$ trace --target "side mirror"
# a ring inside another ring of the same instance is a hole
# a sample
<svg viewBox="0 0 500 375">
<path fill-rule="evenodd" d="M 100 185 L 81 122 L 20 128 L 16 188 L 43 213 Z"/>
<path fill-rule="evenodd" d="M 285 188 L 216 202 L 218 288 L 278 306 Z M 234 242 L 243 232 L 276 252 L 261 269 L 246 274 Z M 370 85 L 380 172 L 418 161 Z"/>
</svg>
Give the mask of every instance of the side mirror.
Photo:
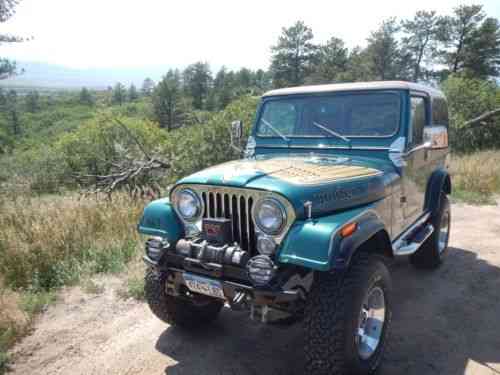
<svg viewBox="0 0 500 375">
<path fill-rule="evenodd" d="M 240 120 L 236 120 L 231 123 L 230 136 L 231 134 L 231 146 L 235 149 L 240 152 L 242 152 L 241 146 L 241 142 L 243 137 L 243 122 Z"/>
<path fill-rule="evenodd" d="M 424 141 L 428 146 L 428 148 L 433 149 L 442 149 L 448 147 L 448 132 L 446 127 L 441 125 L 433 125 L 424 127 Z"/>
</svg>

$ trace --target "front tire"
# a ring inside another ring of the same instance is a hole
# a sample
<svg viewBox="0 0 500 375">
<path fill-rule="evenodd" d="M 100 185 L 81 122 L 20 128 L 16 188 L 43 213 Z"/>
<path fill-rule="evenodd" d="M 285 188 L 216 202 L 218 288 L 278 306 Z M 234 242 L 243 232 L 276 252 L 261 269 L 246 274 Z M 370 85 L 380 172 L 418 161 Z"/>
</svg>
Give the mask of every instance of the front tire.
<svg viewBox="0 0 500 375">
<path fill-rule="evenodd" d="M 451 219 L 451 209 L 448 197 L 443 191 L 440 197 L 440 205 L 438 210 L 431 216 L 430 223 L 434 226 L 434 231 L 431 235 L 414 254 L 410 255 L 410 261 L 415 267 L 423 269 L 436 269 L 442 264 L 448 248 Z"/>
<path fill-rule="evenodd" d="M 187 328 L 196 328 L 214 321 L 217 317 L 224 303 L 214 299 L 205 299 L 203 303 L 199 303 L 195 304 L 189 300 L 167 294 L 165 289 L 167 277 L 167 272 L 157 270 L 150 267 L 147 269 L 145 279 L 145 296 L 149 306 L 154 315 L 164 322 L 173 325 L 178 325 Z"/>
<path fill-rule="evenodd" d="M 342 375 L 355 374 L 366 375 L 375 372 L 381 361 L 392 314 L 391 305 L 391 280 L 389 271 L 380 257 L 363 253 L 356 257 L 348 270 L 344 272 L 327 272 L 317 273 L 307 302 L 304 325 L 305 329 L 305 338 L 306 374 L 331 375 Z"/>
</svg>

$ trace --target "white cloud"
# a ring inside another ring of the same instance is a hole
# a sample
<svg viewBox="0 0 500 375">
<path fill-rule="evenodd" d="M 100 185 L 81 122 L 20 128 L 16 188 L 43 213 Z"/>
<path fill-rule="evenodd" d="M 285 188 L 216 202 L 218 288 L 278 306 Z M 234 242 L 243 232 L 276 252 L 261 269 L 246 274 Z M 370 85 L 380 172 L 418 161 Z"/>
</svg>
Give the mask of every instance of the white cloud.
<svg viewBox="0 0 500 375">
<path fill-rule="evenodd" d="M 198 60 L 208 61 L 214 66 L 226 65 L 233 68 L 244 66 L 255 68 L 267 68 L 269 61 L 270 47 L 276 40 L 283 26 L 288 26 L 298 19 L 304 20 L 313 30 L 317 41 L 324 41 L 334 35 L 342 38 L 351 46 L 363 44 L 370 31 L 376 28 L 381 20 L 390 16 L 409 17 L 418 9 L 434 9 L 441 13 L 448 13 L 460 3 L 470 3 L 475 1 L 443 0 L 421 0 L 414 2 L 395 0 L 364 1 L 352 0 L 339 2 L 329 1 L 268 0 L 240 1 L 219 0 L 207 1 L 181 0 L 168 1 L 152 0 L 135 1 L 123 0 L 24 0 L 18 8 L 16 16 L 3 25 L 0 31 L 35 37 L 34 41 L 13 45 L 1 45 L 0 54 L 20 60 L 41 61 L 76 67 L 129 67 L 154 65 L 183 66 Z M 500 7 L 497 0 L 478 1 L 484 4 L 488 15 L 500 18 Z"/>
</svg>

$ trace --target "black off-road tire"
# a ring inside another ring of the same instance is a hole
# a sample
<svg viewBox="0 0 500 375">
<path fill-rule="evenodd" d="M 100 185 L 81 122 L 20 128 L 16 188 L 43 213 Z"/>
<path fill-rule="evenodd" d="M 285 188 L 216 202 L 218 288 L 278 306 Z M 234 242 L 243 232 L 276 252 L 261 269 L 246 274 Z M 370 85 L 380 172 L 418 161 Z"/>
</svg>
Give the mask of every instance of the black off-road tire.
<svg viewBox="0 0 500 375">
<path fill-rule="evenodd" d="M 415 253 L 410 256 L 410 261 L 415 267 L 423 269 L 436 269 L 442 264 L 448 248 L 451 213 L 449 200 L 446 194 L 442 191 L 440 198 L 440 202 L 439 209 L 431 216 L 430 221 L 434 228 L 434 232 L 430 236 Z M 440 251 L 439 244 L 439 238 L 443 216 L 447 213 L 448 236 L 444 250 Z"/>
<path fill-rule="evenodd" d="M 378 256 L 360 253 L 353 261 L 349 269 L 344 272 L 317 272 L 307 303 L 304 322 L 305 334 L 305 374 L 310 375 L 346 375 L 357 374 L 366 375 L 375 372 L 380 363 L 383 353 L 392 315 L 390 294 L 392 287 L 390 274 L 382 258 Z M 384 291 L 385 303 L 385 321 L 377 348 L 369 358 L 363 360 L 359 354 L 356 342 L 356 335 L 359 323 L 361 307 L 366 296 L 374 287 L 380 288 Z"/>
<path fill-rule="evenodd" d="M 156 270 L 151 267 L 147 269 L 145 277 L 145 296 L 149 306 L 154 315 L 164 322 L 173 325 L 178 325 L 187 328 L 196 328 L 214 321 L 217 317 L 224 304 L 216 299 L 206 299 L 206 303 L 196 305 L 191 301 L 167 294 L 165 290 L 165 285 L 167 277 L 166 272 Z"/>
</svg>

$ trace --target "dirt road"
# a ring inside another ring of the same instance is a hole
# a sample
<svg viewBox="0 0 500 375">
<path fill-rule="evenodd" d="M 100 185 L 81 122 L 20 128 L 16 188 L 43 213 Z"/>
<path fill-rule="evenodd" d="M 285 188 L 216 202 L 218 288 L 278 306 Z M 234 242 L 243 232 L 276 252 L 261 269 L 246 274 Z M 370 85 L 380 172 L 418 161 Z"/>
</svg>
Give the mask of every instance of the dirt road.
<svg viewBox="0 0 500 375">
<path fill-rule="evenodd" d="M 165 325 L 152 316 L 146 305 L 130 300 L 126 302 L 115 295 L 120 282 L 119 278 L 106 278 L 107 287 L 101 295 L 93 296 L 74 289 L 64 292 L 60 302 L 48 310 L 37 322 L 35 331 L 14 349 L 13 374 L 70 374 L 74 375 L 103 374 L 237 374 L 241 375 L 300 374 L 301 362 L 301 327 L 282 328 L 259 325 L 248 321 L 243 313 L 224 311 L 216 324 L 197 333 L 188 333 Z M 395 292 L 393 325 L 385 361 L 380 373 L 386 375 L 462 374 L 473 375 L 500 375 L 500 206 L 474 207 L 460 204 L 453 206 L 453 222 L 450 252 L 447 261 L 437 272 L 416 271 L 405 262 L 399 262 L 393 269 Z"/>
</svg>

